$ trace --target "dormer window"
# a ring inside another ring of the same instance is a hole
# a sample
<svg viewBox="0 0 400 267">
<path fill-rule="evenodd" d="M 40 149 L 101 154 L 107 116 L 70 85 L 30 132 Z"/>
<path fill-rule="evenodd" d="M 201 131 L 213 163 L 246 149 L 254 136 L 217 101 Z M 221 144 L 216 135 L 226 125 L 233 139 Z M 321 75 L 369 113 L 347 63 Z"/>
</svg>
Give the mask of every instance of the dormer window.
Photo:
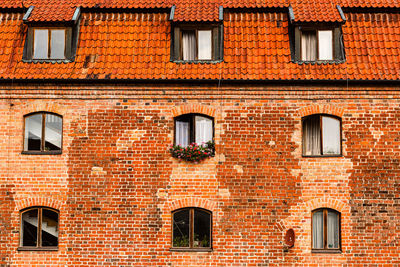
<svg viewBox="0 0 400 267">
<path fill-rule="evenodd" d="M 340 27 L 314 27 L 307 25 L 305 26 L 295 26 L 294 29 L 294 45 L 292 46 L 294 59 L 297 62 L 334 62 L 343 62 L 345 58 L 341 31 Z"/>
<path fill-rule="evenodd" d="M 50 29 L 36 28 L 33 29 L 34 33 L 33 54 L 33 59 L 65 59 L 65 53 L 66 29 Z"/>
<path fill-rule="evenodd" d="M 197 26 L 193 25 L 181 25 L 174 28 L 174 35 L 172 47 L 172 54 L 171 59 L 177 62 L 181 61 L 184 62 L 208 62 L 222 59 L 222 25 Z"/>
</svg>

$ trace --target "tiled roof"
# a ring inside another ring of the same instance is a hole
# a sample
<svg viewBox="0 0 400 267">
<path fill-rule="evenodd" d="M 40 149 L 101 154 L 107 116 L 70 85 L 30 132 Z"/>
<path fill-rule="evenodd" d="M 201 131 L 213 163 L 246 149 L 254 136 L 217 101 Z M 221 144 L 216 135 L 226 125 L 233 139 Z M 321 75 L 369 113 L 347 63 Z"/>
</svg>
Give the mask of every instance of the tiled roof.
<svg viewBox="0 0 400 267">
<path fill-rule="evenodd" d="M 82 18 L 77 53 L 74 63 L 33 63 L 21 62 L 27 27 L 22 21 L 23 14 L 0 14 L 0 79 L 157 79 L 162 80 L 175 79 L 274 80 L 400 80 L 400 15 L 392 13 L 346 13 L 347 21 L 342 27 L 346 59 L 345 63 L 337 64 L 298 64 L 291 62 L 287 13 L 272 13 L 251 11 L 246 13 L 226 12 L 224 16 L 224 61 L 219 63 L 178 63 L 170 62 L 170 47 L 171 43 L 169 13 L 83 13 Z"/>
</svg>

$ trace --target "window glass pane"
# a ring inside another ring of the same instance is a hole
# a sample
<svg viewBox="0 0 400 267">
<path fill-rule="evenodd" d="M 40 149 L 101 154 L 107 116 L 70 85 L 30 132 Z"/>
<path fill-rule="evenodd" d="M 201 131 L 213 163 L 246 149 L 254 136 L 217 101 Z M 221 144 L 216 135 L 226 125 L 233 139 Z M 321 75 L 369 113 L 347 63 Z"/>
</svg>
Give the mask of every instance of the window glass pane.
<svg viewBox="0 0 400 267">
<path fill-rule="evenodd" d="M 322 249 L 324 248 L 323 241 L 323 215 L 323 211 L 321 210 L 313 213 L 312 220 L 312 228 L 313 248 L 316 249 Z"/>
<path fill-rule="evenodd" d="M 46 114 L 45 125 L 45 151 L 56 150 L 61 150 L 62 134 L 62 118 L 58 116 L 50 114 Z"/>
<path fill-rule="evenodd" d="M 333 59 L 333 55 L 332 38 L 333 38 L 332 31 L 330 30 L 326 31 L 318 31 L 319 47 L 319 59 L 322 60 L 331 60 Z"/>
<path fill-rule="evenodd" d="M 213 124 L 211 119 L 205 117 L 199 116 L 195 116 L 195 127 L 196 131 L 195 136 L 195 142 L 200 145 L 209 142 L 207 141 L 212 141 L 213 135 Z"/>
<path fill-rule="evenodd" d="M 330 249 L 339 248 L 339 215 L 337 212 L 331 211 L 328 210 L 327 225 L 327 248 Z"/>
<path fill-rule="evenodd" d="M 48 57 L 48 30 L 43 30 L 35 29 L 34 32 L 34 45 L 33 58 L 36 59 L 47 59 Z"/>
<path fill-rule="evenodd" d="M 24 149 L 25 151 L 36 150 L 40 151 L 41 149 L 42 127 L 42 114 L 36 114 L 25 118 L 25 138 Z"/>
<path fill-rule="evenodd" d="M 64 59 L 65 57 L 65 30 L 51 30 L 51 46 L 50 44 L 51 49 L 50 58 L 55 59 Z"/>
<path fill-rule="evenodd" d="M 304 155 L 320 155 L 320 143 L 321 145 L 320 138 L 320 117 L 318 116 L 311 116 L 306 118 L 303 122 L 303 151 Z"/>
<path fill-rule="evenodd" d="M 22 246 L 37 246 L 38 216 L 38 209 L 32 209 L 34 210 L 27 211 L 22 214 L 22 242 Z"/>
<path fill-rule="evenodd" d="M 189 144 L 190 131 L 189 127 L 190 123 L 189 120 L 176 120 L 176 132 L 175 130 L 176 138 L 175 143 L 176 145 L 180 145 L 184 147 L 188 146 Z"/>
<path fill-rule="evenodd" d="M 182 54 L 183 52 L 182 59 L 185 60 L 195 60 L 196 58 L 196 54 L 195 56 L 196 50 L 196 38 L 195 31 L 183 31 L 182 34 Z"/>
<path fill-rule="evenodd" d="M 315 61 L 316 59 L 317 44 L 316 39 L 316 32 L 312 31 L 304 31 L 302 32 L 301 45 L 301 57 L 303 61 Z"/>
<path fill-rule="evenodd" d="M 198 210 L 194 210 L 194 232 L 193 243 L 193 247 L 210 247 L 210 240 L 211 232 L 210 234 L 211 224 L 210 226 L 211 221 L 211 217 L 209 213 L 204 211 Z"/>
<path fill-rule="evenodd" d="M 330 117 L 322 117 L 323 133 L 323 154 L 336 154 L 336 155 L 341 153 L 340 148 L 340 121 L 337 119 Z"/>
<path fill-rule="evenodd" d="M 211 60 L 212 58 L 212 31 L 210 30 L 199 30 L 198 33 L 198 59 L 201 60 Z"/>
<path fill-rule="evenodd" d="M 173 213 L 173 247 L 189 247 L 189 226 L 190 228 L 189 221 L 189 209 L 184 210 Z"/>
<path fill-rule="evenodd" d="M 41 230 L 42 246 L 58 246 L 58 213 L 54 211 L 46 209 L 42 209 L 42 223 Z"/>
</svg>

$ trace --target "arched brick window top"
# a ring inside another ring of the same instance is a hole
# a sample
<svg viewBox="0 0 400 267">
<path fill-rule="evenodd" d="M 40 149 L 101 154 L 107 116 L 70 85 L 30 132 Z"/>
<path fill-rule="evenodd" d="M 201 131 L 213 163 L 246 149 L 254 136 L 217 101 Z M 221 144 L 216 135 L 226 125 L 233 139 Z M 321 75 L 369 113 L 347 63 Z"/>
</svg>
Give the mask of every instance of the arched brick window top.
<svg viewBox="0 0 400 267">
<path fill-rule="evenodd" d="M 54 113 L 46 112 L 34 112 L 36 113 L 31 113 L 24 116 L 24 146 L 23 153 L 30 154 L 60 154 L 62 150 L 62 137 L 63 121 L 62 116 Z"/>
<path fill-rule="evenodd" d="M 341 118 L 332 115 L 324 114 L 314 114 L 302 118 L 302 128 L 303 156 L 341 156 L 342 151 L 341 144 L 342 129 L 341 122 Z"/>
<path fill-rule="evenodd" d="M 312 211 L 312 252 L 341 252 L 341 216 L 340 212 L 332 209 L 326 208 L 320 208 Z"/>
<path fill-rule="evenodd" d="M 59 217 L 59 211 L 55 209 L 48 207 L 35 206 L 24 209 L 20 211 L 20 245 L 19 250 L 58 250 Z"/>
<path fill-rule="evenodd" d="M 172 212 L 172 241 L 171 250 L 180 251 L 210 251 L 212 248 L 212 212 L 205 209 L 193 207 L 189 207 L 176 210 Z"/>
<path fill-rule="evenodd" d="M 214 118 L 207 115 L 196 113 L 188 113 L 190 114 L 185 114 L 175 117 L 175 137 L 174 141 L 175 145 L 180 145 L 185 147 L 192 143 L 196 143 L 200 145 L 205 144 L 208 142 L 213 141 L 214 137 Z"/>
</svg>

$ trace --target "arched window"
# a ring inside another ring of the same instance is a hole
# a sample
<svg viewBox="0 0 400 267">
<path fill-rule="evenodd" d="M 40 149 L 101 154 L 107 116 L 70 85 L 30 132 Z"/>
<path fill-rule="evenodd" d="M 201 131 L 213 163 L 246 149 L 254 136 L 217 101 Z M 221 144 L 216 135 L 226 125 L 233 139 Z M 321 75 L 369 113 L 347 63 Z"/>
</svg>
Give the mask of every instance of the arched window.
<svg viewBox="0 0 400 267">
<path fill-rule="evenodd" d="M 213 119 L 205 115 L 195 114 L 186 114 L 175 118 L 175 144 L 185 147 L 192 143 L 197 143 L 199 146 L 213 140 L 214 131 L 213 128 Z"/>
<path fill-rule="evenodd" d="M 303 118 L 303 156 L 337 156 L 341 155 L 341 122 L 339 118 L 327 115 L 313 115 Z"/>
<path fill-rule="evenodd" d="M 20 245 L 21 248 L 30 249 L 54 249 L 58 247 L 59 219 L 59 212 L 54 209 L 46 207 L 32 207 L 21 211 L 21 222 Z"/>
<path fill-rule="evenodd" d="M 341 237 L 340 228 L 341 230 L 340 221 L 340 213 L 334 210 L 326 208 L 323 208 L 312 211 L 312 251 L 339 251 L 341 248 Z"/>
<path fill-rule="evenodd" d="M 43 112 L 38 112 L 40 113 L 35 113 L 25 116 L 25 123 L 24 146 L 24 152 L 38 152 L 43 153 L 50 152 L 61 152 L 62 148 L 62 117 L 56 114 Z"/>
<path fill-rule="evenodd" d="M 198 208 L 186 208 L 177 210 L 172 213 L 172 248 L 189 249 L 211 249 L 211 245 L 212 239 L 211 235 L 212 223 L 212 214 L 210 211 Z"/>
</svg>

